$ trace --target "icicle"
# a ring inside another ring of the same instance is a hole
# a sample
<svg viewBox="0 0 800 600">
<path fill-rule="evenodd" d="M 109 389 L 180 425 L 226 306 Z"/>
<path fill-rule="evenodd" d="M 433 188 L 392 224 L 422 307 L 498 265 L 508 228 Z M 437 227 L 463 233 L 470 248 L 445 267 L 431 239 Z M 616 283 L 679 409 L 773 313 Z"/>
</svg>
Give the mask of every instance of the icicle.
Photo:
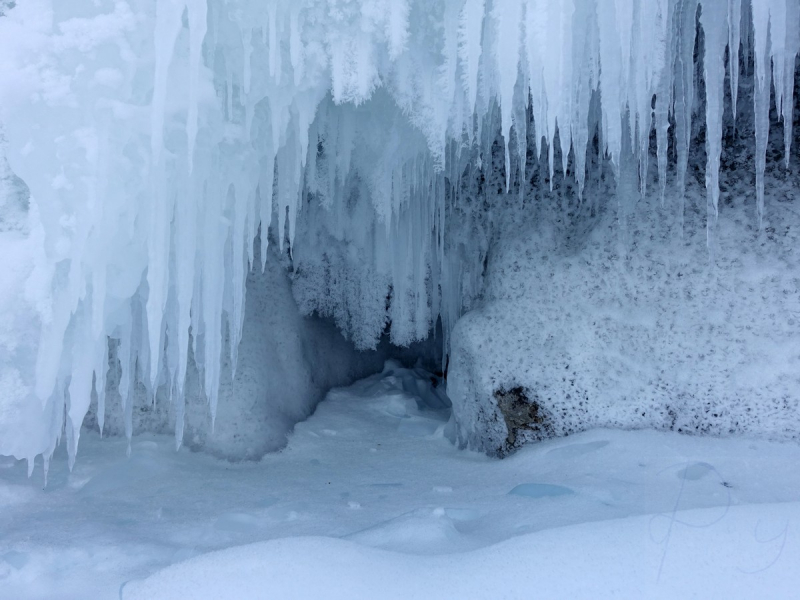
<svg viewBox="0 0 800 600">
<path fill-rule="evenodd" d="M 674 72 L 671 60 L 675 50 L 675 37 L 670 34 L 662 50 L 662 65 L 656 97 L 655 114 L 654 113 L 657 147 L 657 159 L 660 199 L 661 207 L 665 205 L 667 182 L 668 150 L 669 134 L 669 112 L 673 102 Z M 665 21 L 665 28 L 667 32 L 671 32 L 675 21 L 675 10 L 673 2 L 670 2 L 666 8 Z"/>
<path fill-rule="evenodd" d="M 304 72 L 303 69 L 303 47 L 301 35 L 299 6 L 295 5 L 290 12 L 289 19 L 289 38 L 290 60 L 292 65 L 295 86 L 299 86 L 302 81 Z"/>
<path fill-rule="evenodd" d="M 281 70 L 281 63 L 280 48 L 278 36 L 278 25 L 277 2 L 270 2 L 266 4 L 266 10 L 268 18 L 269 57 L 269 73 L 276 83 L 280 84 Z"/>
<path fill-rule="evenodd" d="M 663 88 L 659 85 L 664 73 L 664 67 L 667 62 L 665 54 L 669 45 L 667 28 L 671 21 L 669 13 L 668 0 L 655 0 L 650 4 L 635 3 L 633 10 L 633 26 L 631 63 L 628 104 L 635 117 L 635 138 L 632 142 L 639 168 L 639 191 L 642 196 L 646 195 L 650 150 L 650 135 L 653 124 L 653 99 Z"/>
<path fill-rule="evenodd" d="M 524 47 L 527 40 L 527 34 L 525 30 L 526 19 L 523 14 L 522 25 L 522 33 L 521 38 L 523 47 L 520 56 L 517 75 L 517 80 L 514 91 L 513 108 L 513 119 L 517 149 L 516 162 L 518 167 L 520 183 L 519 188 L 519 195 L 520 201 L 524 201 L 525 193 L 527 189 L 526 180 L 526 167 L 528 132 L 528 111 L 529 89 L 528 77 L 530 69 L 527 62 L 528 53 Z M 527 5 L 523 4 L 523 11 L 527 11 Z"/>
<path fill-rule="evenodd" d="M 66 425 L 68 436 L 68 454 L 70 466 L 74 464 L 82 422 L 90 404 L 94 369 L 94 353 L 92 352 L 93 342 L 87 317 L 83 310 L 74 325 L 74 339 L 72 351 L 72 374 L 69 387 L 69 406 Z"/>
<path fill-rule="evenodd" d="M 197 135 L 198 123 L 199 72 L 201 67 L 203 41 L 205 37 L 207 26 L 207 0 L 186 0 L 186 4 L 189 26 L 190 39 L 189 46 L 189 104 L 187 118 L 188 157 L 190 173 L 193 169 L 194 152 Z"/>
<path fill-rule="evenodd" d="M 779 115 L 783 115 L 783 103 L 785 87 L 785 64 L 787 23 L 786 0 L 770 0 L 769 7 L 769 21 L 770 61 L 772 65 L 776 107 Z"/>
<path fill-rule="evenodd" d="M 691 139 L 692 117 L 692 108 L 694 100 L 694 83 L 693 78 L 694 66 L 693 55 L 695 43 L 697 0 L 682 0 L 676 13 L 677 41 L 675 56 L 675 108 L 677 163 L 677 190 L 680 200 L 680 219 L 683 224 L 685 196 L 685 180 L 688 162 L 688 155 Z"/>
<path fill-rule="evenodd" d="M 510 184 L 510 132 L 512 125 L 513 92 L 517 79 L 517 67 L 519 63 L 520 40 L 521 32 L 520 26 L 522 15 L 522 0 L 497 0 L 494 8 L 498 31 L 497 50 L 496 60 L 499 77 L 499 100 L 501 115 L 501 125 L 505 143 L 505 157 L 506 191 Z"/>
<path fill-rule="evenodd" d="M 784 87 L 782 109 L 784 136 L 785 167 L 789 169 L 793 131 L 793 122 L 795 78 L 795 68 L 797 56 L 800 51 L 800 3 L 795 0 L 786 0 L 786 37 L 784 63 Z"/>
<path fill-rule="evenodd" d="M 171 205 L 174 196 L 168 193 L 165 169 L 163 162 L 164 130 L 169 70 L 175 50 L 175 45 L 182 26 L 182 17 L 185 6 L 184 0 L 167 0 L 158 3 L 156 10 L 155 42 L 156 56 L 154 89 L 151 111 L 151 151 L 154 170 L 151 181 L 148 235 L 147 239 L 148 255 L 148 278 L 149 292 L 147 306 L 147 315 L 151 363 L 149 369 L 152 384 L 157 376 L 161 334 L 168 283 L 168 263 L 167 258 L 169 250 L 169 218 L 172 214 Z"/>
<path fill-rule="evenodd" d="M 459 29 L 459 54 L 462 65 L 463 82 L 468 101 L 468 108 L 471 113 L 475 111 L 478 88 L 478 77 L 482 45 L 481 41 L 484 17 L 484 0 L 465 0 L 461 11 Z"/>
<path fill-rule="evenodd" d="M 269 243 L 268 229 L 271 225 L 275 160 L 274 154 L 267 154 L 266 163 L 261 165 L 261 177 L 258 189 L 259 197 L 261 237 L 260 238 L 261 249 L 260 263 L 262 267 L 262 272 L 266 266 L 266 262 Z"/>
<path fill-rule="evenodd" d="M 238 359 L 238 347 L 241 339 L 244 320 L 245 287 L 247 272 L 246 247 L 248 241 L 245 231 L 249 201 L 249 190 L 234 190 L 235 198 L 234 219 L 232 235 L 232 263 L 230 267 L 232 274 L 233 309 L 230 318 L 230 352 L 232 371 L 235 375 Z"/>
<path fill-rule="evenodd" d="M 710 248 L 712 244 L 712 233 L 718 214 L 719 190 L 719 174 L 722 143 L 722 127 L 724 92 L 724 58 L 725 48 L 729 38 L 726 29 L 725 8 L 720 2 L 707 2 L 703 4 L 700 20 L 703 28 L 705 42 L 704 73 L 706 96 L 706 138 L 707 154 L 706 177 L 707 199 L 707 242 Z"/>
<path fill-rule="evenodd" d="M 243 92 L 246 98 L 250 94 L 252 73 L 252 59 L 253 51 L 252 30 L 249 26 L 245 26 L 242 39 L 244 52 L 243 67 Z M 248 132 L 250 123 L 248 121 Z"/>
<path fill-rule="evenodd" d="M 742 49 L 743 64 L 748 65 L 752 58 L 754 41 L 753 36 L 753 14 L 751 8 L 751 2 L 746 0 L 742 0 L 742 21 L 740 29 L 740 37 Z"/>
<path fill-rule="evenodd" d="M 769 117 L 771 78 L 770 57 L 768 50 L 769 20 L 769 3 L 754 1 L 751 8 L 753 20 L 754 40 L 755 81 L 754 101 L 756 148 L 755 158 L 756 174 L 757 210 L 759 229 L 763 227 L 764 205 L 764 175 L 766 164 L 766 153 L 769 131 Z"/>
<path fill-rule="evenodd" d="M 574 96 L 573 100 L 572 127 L 571 136 L 575 158 L 575 175 L 578 186 L 578 197 L 582 202 L 586 173 L 586 159 L 589 136 L 589 113 L 592 96 L 597 84 L 596 78 L 599 70 L 596 63 L 599 43 L 594 15 L 585 3 L 576 5 L 576 14 L 573 19 L 575 30 L 572 41 L 575 60 L 574 71 L 576 75 L 573 92 Z"/>
<path fill-rule="evenodd" d="M 462 98 L 463 94 L 457 88 L 457 75 L 459 63 L 458 15 L 456 11 L 457 7 L 454 3 L 446 6 L 444 16 L 445 24 L 443 34 L 443 44 L 442 53 L 444 61 L 439 71 L 438 85 L 439 89 L 438 97 L 439 103 L 436 107 L 436 115 L 432 130 L 436 130 L 434 143 L 429 142 L 432 152 L 443 168 L 445 167 L 445 154 L 449 121 L 456 127 L 452 131 L 452 137 L 459 136 L 463 128 L 456 124 L 463 117 L 456 110 L 457 99 Z"/>
<path fill-rule="evenodd" d="M 571 125 L 571 90 L 573 76 L 572 55 L 572 24 L 574 5 L 573 0 L 565 0 L 559 3 L 547 3 L 546 18 L 547 45 L 555 50 L 556 60 L 548 60 L 543 57 L 545 93 L 548 99 L 548 108 L 546 125 L 549 151 L 550 185 L 552 190 L 554 176 L 555 129 L 559 127 L 562 161 L 562 172 L 566 175 L 568 158 L 571 141 L 570 137 Z"/>
<path fill-rule="evenodd" d="M 98 392 L 98 403 L 97 414 L 99 432 L 102 439 L 104 431 L 105 415 L 105 393 Z"/>
<path fill-rule="evenodd" d="M 192 303 L 195 287 L 198 235 L 197 233 L 198 205 L 203 193 L 203 184 L 192 179 L 188 193 L 181 195 L 176 204 L 174 218 L 175 288 L 177 317 L 173 344 L 177 344 L 178 363 L 175 376 L 178 395 L 182 397 L 188 364 L 189 341 L 189 332 L 192 322 Z M 206 164 L 200 163 L 204 169 Z"/>
<path fill-rule="evenodd" d="M 178 451 L 182 445 L 184 433 L 185 419 L 185 399 L 180 395 L 175 402 L 175 429 L 174 433 L 175 439 L 175 450 Z"/>
<path fill-rule="evenodd" d="M 597 4 L 597 14 L 599 30 L 601 72 L 600 77 L 600 90 L 602 97 L 603 131 L 606 148 L 611 158 L 612 164 L 619 168 L 622 144 L 622 126 L 621 119 L 623 102 L 621 96 L 621 92 L 623 88 L 622 59 L 619 33 L 617 27 L 617 18 L 615 6 L 603 6 Z"/>
<path fill-rule="evenodd" d="M 728 15 L 729 39 L 728 46 L 729 52 L 730 93 L 732 105 L 732 115 L 735 124 L 737 113 L 737 106 L 740 66 L 739 61 L 742 13 L 742 0 L 729 0 Z"/>
<path fill-rule="evenodd" d="M 224 281 L 224 267 L 225 245 L 227 238 L 227 223 L 224 219 L 224 211 L 235 193 L 230 184 L 218 179 L 207 189 L 203 199 L 205 203 L 203 233 L 202 261 L 205 266 L 202 287 L 202 307 L 204 331 L 204 350 L 203 357 L 204 379 L 204 389 L 208 399 L 213 428 L 215 422 L 220 380 L 222 349 L 222 316 L 224 287 L 218 283 Z"/>
<path fill-rule="evenodd" d="M 133 333 L 133 313 L 125 321 L 118 332 L 119 336 L 118 357 L 120 365 L 120 380 L 118 388 L 122 403 L 124 426 L 126 437 L 130 440 L 132 433 L 132 410 L 134 398 L 137 366 L 137 359 L 133 349 L 135 344 Z M 135 312 L 132 307 L 131 313 Z"/>
<path fill-rule="evenodd" d="M 151 149 L 154 163 L 159 164 L 163 148 L 163 132 L 165 117 L 169 70 L 174 52 L 176 42 L 182 26 L 182 16 L 185 6 L 185 0 L 160 0 L 156 6 L 156 21 L 154 38 L 155 48 L 155 78 L 151 113 Z M 196 14 L 194 8 L 191 14 Z"/>
</svg>

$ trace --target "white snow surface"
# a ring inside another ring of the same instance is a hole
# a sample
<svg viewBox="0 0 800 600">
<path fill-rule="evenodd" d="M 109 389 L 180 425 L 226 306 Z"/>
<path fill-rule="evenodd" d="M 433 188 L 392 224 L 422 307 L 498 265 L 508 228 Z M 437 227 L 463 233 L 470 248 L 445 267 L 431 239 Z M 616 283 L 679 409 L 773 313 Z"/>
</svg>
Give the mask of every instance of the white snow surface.
<svg viewBox="0 0 800 600">
<path fill-rule="evenodd" d="M 0 437 L 0 453 L 27 458 L 51 454 L 64 430 L 73 460 L 92 393 L 105 394 L 109 339 L 118 344 L 124 364 L 118 392 L 126 408 L 140 383 L 153 399 L 164 385 L 180 414 L 192 351 L 213 422 L 229 361 L 234 372 L 244 325 L 247 272 L 265 261 L 267 246 L 255 257 L 253 240 L 272 226 L 281 249 L 309 246 L 297 291 L 302 308 L 330 315 L 359 347 L 373 347 L 389 322 L 393 341 L 404 345 L 426 336 L 441 316 L 445 339 L 479 291 L 479 267 L 485 255 L 480 230 L 449 238 L 446 223 L 472 217 L 447 209 L 465 171 L 485 163 L 509 190 L 525 172 L 528 150 L 545 152 L 551 187 L 556 173 L 569 170 L 582 191 L 588 154 L 606 155 L 615 169 L 633 167 L 645 188 L 654 130 L 661 197 L 671 172 L 679 200 L 685 186 L 694 112 L 704 105 L 706 224 L 712 231 L 719 208 L 719 169 L 726 97 L 737 99 L 741 47 L 754 123 L 755 151 L 746 169 L 755 175 L 755 220 L 761 225 L 769 213 L 764 180 L 769 128 L 782 119 L 785 162 L 790 165 L 796 56 L 800 45 L 800 0 L 436 0 L 27 0 L 0 4 L 0 120 L 4 129 L 1 154 L 31 193 L 24 243 L 3 224 L 0 234 L 13 259 L 0 265 L 0 282 L 12 282 L 2 293 L 3 387 L 0 410 L 4 430 L 25 433 Z M 498 164 L 491 148 L 500 132 Z M 598 150 L 589 147 L 596 128 L 599 134 Z M 344 259 L 356 269 L 334 269 Z"/>
<path fill-rule="evenodd" d="M 597 429 L 527 447 L 501 462 L 451 444 L 446 401 L 427 373 L 388 362 L 383 373 L 329 393 L 311 418 L 296 427 L 286 448 L 257 462 L 231 463 L 183 448 L 176 454 L 171 437 L 150 434 L 134 437 L 131 457 L 125 456 L 126 440 L 85 433 L 81 458 L 70 472 L 63 449 L 53 457 L 47 488 L 41 489 L 41 477 L 28 478 L 24 462 L 0 458 L 0 597 L 5 599 L 150 598 L 405 598 L 666 597 L 791 598 L 799 585 L 800 449 L 797 444 L 734 438 L 693 437 L 670 432 Z"/>
</svg>

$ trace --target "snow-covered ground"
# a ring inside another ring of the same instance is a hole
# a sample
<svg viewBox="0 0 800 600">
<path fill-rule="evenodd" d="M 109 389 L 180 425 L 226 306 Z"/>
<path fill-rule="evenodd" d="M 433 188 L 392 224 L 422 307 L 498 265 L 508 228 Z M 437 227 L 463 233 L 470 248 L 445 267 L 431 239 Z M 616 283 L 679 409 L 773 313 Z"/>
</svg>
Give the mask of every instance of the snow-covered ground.
<svg viewBox="0 0 800 600">
<path fill-rule="evenodd" d="M 456 448 L 448 439 L 448 409 L 424 372 L 402 369 L 390 362 L 383 373 L 331 392 L 310 419 L 297 425 L 286 449 L 256 462 L 231 463 L 184 449 L 176 453 L 172 436 L 135 436 L 128 459 L 125 440 L 83 433 L 80 459 L 70 474 L 63 446 L 53 458 L 46 488 L 42 489 L 41 466 L 29 480 L 24 461 L 0 458 L 0 598 L 402 598 L 665 597 L 793 597 L 800 583 L 800 447 L 795 443 L 693 437 L 668 432 L 595 430 L 526 447 L 502 462 Z"/>
</svg>

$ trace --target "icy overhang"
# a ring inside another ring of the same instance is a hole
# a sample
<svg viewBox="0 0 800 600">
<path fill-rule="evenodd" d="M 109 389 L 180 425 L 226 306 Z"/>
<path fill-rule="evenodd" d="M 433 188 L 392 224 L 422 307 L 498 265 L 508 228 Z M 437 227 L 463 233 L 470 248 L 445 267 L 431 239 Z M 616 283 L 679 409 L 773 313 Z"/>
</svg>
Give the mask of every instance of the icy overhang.
<svg viewBox="0 0 800 600">
<path fill-rule="evenodd" d="M 463 148 L 474 148 L 480 160 L 490 160 L 493 137 L 484 130 L 500 129 L 504 140 L 506 183 L 528 154 L 527 114 L 537 126 L 536 152 L 545 139 L 551 174 L 573 156 L 578 187 L 582 188 L 589 133 L 598 127 L 604 152 L 614 164 L 633 159 L 645 173 L 651 132 L 655 129 L 661 195 L 666 193 L 669 143 L 675 145 L 678 196 L 685 183 L 698 64 L 703 64 L 709 221 L 717 214 L 724 95 L 736 105 L 740 59 L 755 66 L 756 178 L 758 216 L 764 213 L 763 181 L 771 90 L 783 120 L 788 160 L 791 138 L 795 61 L 800 43 L 799 0 L 439 0 L 100 0 L 0 2 L 0 118 L 6 129 L 8 162 L 30 189 L 37 240 L 36 277 L 26 302 L 36 306 L 34 353 L 9 353 L 8 367 L 21 382 L 12 394 L 43 406 L 48 433 L 31 445 L 29 456 L 52 448 L 66 418 L 73 453 L 93 388 L 103 394 L 109 337 L 120 341 L 123 399 L 138 378 L 151 388 L 166 380 L 182 403 L 191 330 L 213 416 L 224 353 L 235 363 L 243 324 L 246 273 L 265 258 L 253 255 L 254 238 L 272 224 L 280 242 L 297 246 L 296 221 L 311 195 L 321 206 L 319 220 L 351 203 L 354 177 L 371 204 L 348 226 L 373 232 L 364 242 L 374 248 L 376 274 L 391 277 L 392 294 L 403 301 L 392 321 L 408 342 L 422 336 L 440 316 L 449 330 L 461 311 L 462 267 L 444 245 L 446 188 L 457 180 Z M 369 153 L 357 151 L 371 135 L 383 141 Z M 370 122 L 363 126 L 360 109 L 370 104 Z M 557 136 L 563 164 L 555 165 Z"/>
</svg>

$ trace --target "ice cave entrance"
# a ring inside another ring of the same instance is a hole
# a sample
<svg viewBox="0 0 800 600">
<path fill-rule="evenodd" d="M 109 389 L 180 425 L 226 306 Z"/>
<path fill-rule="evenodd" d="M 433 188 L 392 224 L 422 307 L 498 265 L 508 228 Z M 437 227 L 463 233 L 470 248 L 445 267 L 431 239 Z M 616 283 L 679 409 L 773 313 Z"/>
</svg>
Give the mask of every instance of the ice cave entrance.
<svg viewBox="0 0 800 600">
<path fill-rule="evenodd" d="M 203 597 L 452 597 L 495 596 L 596 597 L 795 597 L 800 586 L 800 449 L 800 0 L 0 0 L 0 597 L 148 598 Z"/>
<path fill-rule="evenodd" d="M 603 426 L 668 429 L 709 434 L 754 433 L 791 439 L 797 421 L 792 362 L 769 332 L 792 339 L 795 312 L 793 201 L 797 194 L 797 60 L 800 38 L 798 0 L 662 0 L 603 2 L 595 0 L 316 0 L 259 2 L 226 0 L 28 0 L 0 3 L 0 186 L 2 248 L 15 259 L 2 267 L 1 453 L 27 459 L 49 458 L 63 438 L 74 462 L 84 422 L 110 433 L 175 430 L 175 440 L 223 454 L 254 457 L 281 444 L 287 427 L 308 415 L 326 388 L 381 369 L 375 353 L 385 336 L 399 348 L 425 342 L 440 327 L 425 356 L 451 357 L 448 381 L 458 445 L 502 456 L 529 440 Z"/>
</svg>

